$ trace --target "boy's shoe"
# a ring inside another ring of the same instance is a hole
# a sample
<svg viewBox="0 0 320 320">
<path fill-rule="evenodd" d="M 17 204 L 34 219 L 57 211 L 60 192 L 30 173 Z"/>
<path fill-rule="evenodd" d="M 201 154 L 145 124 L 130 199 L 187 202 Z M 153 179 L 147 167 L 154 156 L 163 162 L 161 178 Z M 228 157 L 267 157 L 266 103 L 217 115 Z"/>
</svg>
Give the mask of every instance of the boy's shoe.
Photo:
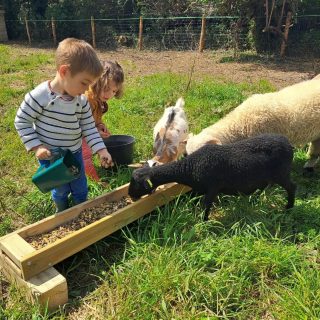
<svg viewBox="0 0 320 320">
<path fill-rule="evenodd" d="M 68 201 L 54 201 L 56 208 L 56 213 L 63 211 L 69 208 L 69 206 Z"/>
<path fill-rule="evenodd" d="M 72 202 L 72 203 L 74 206 L 84 202 L 88 200 L 87 199 L 83 200 L 75 199 L 73 197 Z"/>
</svg>

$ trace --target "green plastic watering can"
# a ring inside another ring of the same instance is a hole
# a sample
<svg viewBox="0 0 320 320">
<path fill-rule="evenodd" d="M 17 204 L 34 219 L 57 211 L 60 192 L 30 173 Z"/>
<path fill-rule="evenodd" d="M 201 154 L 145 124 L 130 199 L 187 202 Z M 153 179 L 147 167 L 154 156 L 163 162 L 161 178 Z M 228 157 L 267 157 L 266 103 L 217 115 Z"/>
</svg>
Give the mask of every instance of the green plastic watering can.
<svg viewBox="0 0 320 320">
<path fill-rule="evenodd" d="M 58 151 L 53 158 L 49 166 L 41 165 L 36 172 L 32 177 L 32 181 L 38 188 L 41 192 L 45 193 L 50 191 L 55 188 L 59 187 L 72 181 L 80 177 L 81 165 L 75 158 L 70 150 L 63 150 L 59 148 Z M 58 159 L 56 158 L 58 154 Z"/>
</svg>

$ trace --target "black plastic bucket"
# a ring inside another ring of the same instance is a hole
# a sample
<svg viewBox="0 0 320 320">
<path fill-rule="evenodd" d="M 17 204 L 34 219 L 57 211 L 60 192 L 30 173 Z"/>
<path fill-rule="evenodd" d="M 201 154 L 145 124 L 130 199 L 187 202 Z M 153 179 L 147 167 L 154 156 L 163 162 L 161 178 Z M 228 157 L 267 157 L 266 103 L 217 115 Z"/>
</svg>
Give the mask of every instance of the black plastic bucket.
<svg viewBox="0 0 320 320">
<path fill-rule="evenodd" d="M 135 137 L 128 135 L 111 135 L 111 136 L 105 139 L 103 139 L 105 145 L 108 151 L 111 155 L 114 163 L 119 166 L 120 165 L 127 165 L 132 163 L 133 161 L 133 149 L 135 141 Z"/>
</svg>

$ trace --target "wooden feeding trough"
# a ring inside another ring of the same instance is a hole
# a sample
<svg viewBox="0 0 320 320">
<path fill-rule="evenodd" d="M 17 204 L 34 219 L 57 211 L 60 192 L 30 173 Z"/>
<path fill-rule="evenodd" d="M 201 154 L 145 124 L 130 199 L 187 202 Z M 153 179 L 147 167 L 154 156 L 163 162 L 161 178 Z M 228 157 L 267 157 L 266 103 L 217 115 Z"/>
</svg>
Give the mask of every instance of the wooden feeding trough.
<svg viewBox="0 0 320 320">
<path fill-rule="evenodd" d="M 166 185 L 152 194 L 122 207 L 111 213 L 70 233 L 55 241 L 38 248 L 30 244 L 30 239 L 49 232 L 74 221 L 86 210 L 92 210 L 93 216 L 96 208 L 106 203 L 114 203 L 128 196 L 128 184 L 122 186 L 109 193 L 103 195 L 75 206 L 59 214 L 51 216 L 0 238 L 0 267 L 6 277 L 25 289 L 29 298 L 34 301 L 35 299 L 52 310 L 68 301 L 68 289 L 66 280 L 53 266 L 90 245 L 120 229 L 155 209 L 167 203 L 177 196 L 191 190 L 186 186 L 174 183 Z"/>
</svg>

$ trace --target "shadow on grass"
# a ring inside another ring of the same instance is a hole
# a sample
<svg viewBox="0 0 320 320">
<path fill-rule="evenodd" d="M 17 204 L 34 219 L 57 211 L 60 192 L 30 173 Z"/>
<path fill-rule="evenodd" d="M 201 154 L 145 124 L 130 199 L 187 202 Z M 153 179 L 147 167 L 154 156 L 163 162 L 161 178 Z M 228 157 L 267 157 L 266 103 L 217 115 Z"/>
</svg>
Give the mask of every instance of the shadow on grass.
<svg viewBox="0 0 320 320">
<path fill-rule="evenodd" d="M 211 229 L 216 234 L 229 232 L 237 223 L 240 227 L 245 225 L 252 226 L 261 223 L 270 234 L 277 237 L 295 242 L 306 241 L 320 233 L 320 201 L 317 201 L 317 197 L 314 195 L 308 199 L 297 197 L 295 206 L 288 210 L 285 209 L 286 199 L 286 192 L 279 188 L 270 187 L 261 193 L 258 191 L 251 196 L 244 196 L 242 195 L 234 197 L 228 196 L 223 196 L 220 201 L 218 207 L 212 210 L 210 218 L 218 222 L 217 228 Z"/>
<path fill-rule="evenodd" d="M 256 64 L 260 66 L 262 65 L 266 68 L 271 70 L 289 72 L 303 72 L 308 73 L 308 78 L 312 78 L 320 72 L 320 60 L 312 58 L 302 58 L 288 57 L 282 58 L 278 56 L 265 54 L 258 54 L 247 52 L 243 52 L 236 57 L 231 54 L 227 56 L 222 57 L 219 61 L 221 63 L 249 63 Z"/>
<path fill-rule="evenodd" d="M 287 202 L 287 194 L 285 190 L 278 186 L 269 187 L 262 191 L 258 190 L 250 196 L 241 195 L 233 196 L 220 195 L 218 204 L 211 212 L 211 219 L 215 220 L 218 224 L 213 226 L 212 231 L 219 234 L 229 232 L 237 223 L 240 227 L 246 225 L 253 226 L 258 223 L 262 223 L 271 235 L 296 242 L 303 241 L 320 233 L 320 201 L 319 197 L 320 187 L 319 183 L 320 179 L 320 171 L 319 166 L 315 168 L 314 173 L 310 176 L 304 176 L 303 166 L 306 160 L 306 150 L 299 149 L 295 154 L 292 170 L 292 181 L 297 185 L 295 206 L 291 210 L 286 210 L 285 206 Z"/>
<path fill-rule="evenodd" d="M 228 63 L 232 62 L 241 63 L 265 63 L 270 62 L 270 59 L 277 61 L 276 60 L 278 59 L 274 58 L 271 58 L 272 57 L 266 55 L 262 55 L 251 53 L 240 53 L 238 57 L 236 57 L 233 55 L 226 56 L 221 58 L 219 61 L 221 63 Z"/>
<path fill-rule="evenodd" d="M 65 308 L 65 313 L 67 314 L 75 310 L 80 304 L 83 298 L 98 288 L 104 281 L 105 275 L 109 273 L 113 265 L 116 264 L 122 260 L 124 254 L 126 241 L 122 236 L 120 230 L 97 242 L 76 254 L 66 259 L 55 266 L 56 269 L 66 278 L 68 286 L 69 300 Z"/>
</svg>

